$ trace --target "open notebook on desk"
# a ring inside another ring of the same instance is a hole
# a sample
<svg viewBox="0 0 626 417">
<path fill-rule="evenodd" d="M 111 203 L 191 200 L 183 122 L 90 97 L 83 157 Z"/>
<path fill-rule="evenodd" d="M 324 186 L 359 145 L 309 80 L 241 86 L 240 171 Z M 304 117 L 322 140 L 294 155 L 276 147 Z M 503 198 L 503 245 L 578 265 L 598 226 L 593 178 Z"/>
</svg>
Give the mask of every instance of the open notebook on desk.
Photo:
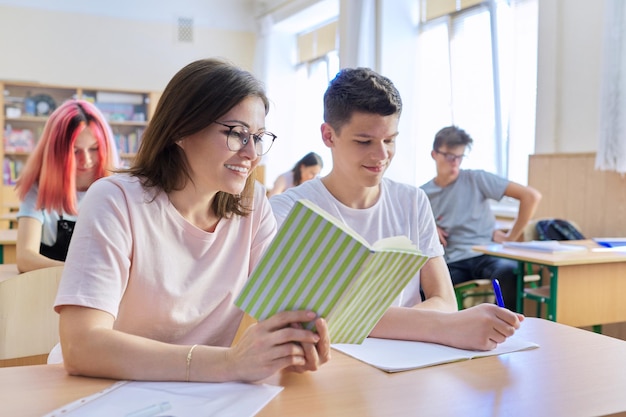
<svg viewBox="0 0 626 417">
<path fill-rule="evenodd" d="M 363 362 L 387 372 L 397 372 L 483 357 L 505 354 L 540 347 L 535 343 L 518 338 L 514 335 L 491 351 L 476 351 L 460 349 L 433 343 L 397 340 L 372 338 L 368 338 L 361 344 L 332 344 L 333 348 Z"/>
</svg>

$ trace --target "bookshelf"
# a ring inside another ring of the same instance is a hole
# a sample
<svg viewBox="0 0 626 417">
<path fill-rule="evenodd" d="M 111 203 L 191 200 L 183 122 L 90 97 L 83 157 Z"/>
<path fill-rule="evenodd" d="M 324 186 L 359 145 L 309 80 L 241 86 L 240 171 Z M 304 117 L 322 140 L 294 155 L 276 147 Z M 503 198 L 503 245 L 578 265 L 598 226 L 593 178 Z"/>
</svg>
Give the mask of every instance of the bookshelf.
<svg viewBox="0 0 626 417">
<path fill-rule="evenodd" d="M 0 211 L 9 204 L 18 202 L 13 189 L 15 180 L 39 138 L 48 117 L 57 106 L 69 99 L 78 98 L 93 102 L 100 109 L 107 119 L 112 129 L 120 155 L 124 164 L 128 164 L 138 149 L 139 141 L 158 100 L 159 93 L 151 92 L 50 85 L 31 82 L 0 81 L 0 111 L 0 124 L 3 130 L 3 144 L 0 148 L 0 155 L 3 162 L 3 178 L 0 195 Z"/>
</svg>

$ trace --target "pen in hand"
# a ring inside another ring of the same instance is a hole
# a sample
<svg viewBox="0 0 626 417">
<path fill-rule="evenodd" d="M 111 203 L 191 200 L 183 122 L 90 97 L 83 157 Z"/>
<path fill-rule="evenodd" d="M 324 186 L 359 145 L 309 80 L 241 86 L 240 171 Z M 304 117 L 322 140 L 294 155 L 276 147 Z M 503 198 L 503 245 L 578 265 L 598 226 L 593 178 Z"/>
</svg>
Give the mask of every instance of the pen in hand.
<svg viewBox="0 0 626 417">
<path fill-rule="evenodd" d="M 505 305 L 503 299 L 501 288 L 498 279 L 492 279 L 492 284 L 497 305 L 500 307 L 505 308 Z"/>
</svg>

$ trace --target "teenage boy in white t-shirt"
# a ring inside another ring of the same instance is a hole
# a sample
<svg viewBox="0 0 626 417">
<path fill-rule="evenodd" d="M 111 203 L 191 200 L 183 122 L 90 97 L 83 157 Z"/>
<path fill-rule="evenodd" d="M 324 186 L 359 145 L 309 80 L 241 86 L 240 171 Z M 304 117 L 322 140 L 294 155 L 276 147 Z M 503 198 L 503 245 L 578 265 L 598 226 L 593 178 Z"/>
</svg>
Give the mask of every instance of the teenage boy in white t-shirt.
<svg viewBox="0 0 626 417">
<path fill-rule="evenodd" d="M 373 337 L 433 342 L 466 349 L 490 350 L 513 334 L 523 320 L 523 316 L 491 304 L 483 304 L 458 312 L 454 293 L 428 198 L 421 189 L 382 178 L 394 155 L 402 104 L 399 92 L 390 80 L 367 68 L 341 70 L 330 84 L 324 96 L 324 122 L 321 127 L 322 140 L 332 151 L 333 168 L 327 176 L 309 181 L 269 199 L 279 224 L 283 222 L 294 203 L 302 198 L 310 200 L 340 219 L 358 232 L 371 243 L 386 237 L 405 235 L 430 259 L 381 319 L 371 333 Z M 421 300 L 420 285 L 426 300 Z"/>
</svg>

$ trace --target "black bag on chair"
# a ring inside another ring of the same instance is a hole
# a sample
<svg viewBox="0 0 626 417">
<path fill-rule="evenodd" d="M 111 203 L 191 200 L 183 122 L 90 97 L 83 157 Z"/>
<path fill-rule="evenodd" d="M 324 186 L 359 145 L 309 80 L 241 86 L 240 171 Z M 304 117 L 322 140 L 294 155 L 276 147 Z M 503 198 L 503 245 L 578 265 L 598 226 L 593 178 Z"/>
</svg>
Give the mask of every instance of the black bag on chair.
<svg viewBox="0 0 626 417">
<path fill-rule="evenodd" d="M 585 238 L 579 230 L 569 222 L 561 219 L 550 219 L 548 220 L 541 220 L 536 223 L 536 228 L 538 235 L 538 240 L 583 240 Z"/>
</svg>

